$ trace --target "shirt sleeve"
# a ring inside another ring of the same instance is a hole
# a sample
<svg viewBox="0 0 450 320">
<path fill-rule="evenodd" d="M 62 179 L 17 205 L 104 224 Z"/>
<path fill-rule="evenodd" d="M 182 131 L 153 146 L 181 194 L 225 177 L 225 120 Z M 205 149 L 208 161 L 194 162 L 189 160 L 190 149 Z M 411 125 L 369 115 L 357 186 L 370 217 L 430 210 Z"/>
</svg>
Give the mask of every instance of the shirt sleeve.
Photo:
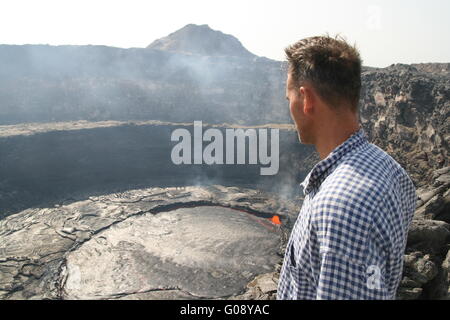
<svg viewBox="0 0 450 320">
<path fill-rule="evenodd" d="M 330 251 L 321 254 L 321 265 L 318 279 L 316 300 L 357 300 L 386 299 L 383 280 L 379 271 L 375 268 L 369 267 L 362 263 L 350 259 L 345 256 Z"/>
</svg>

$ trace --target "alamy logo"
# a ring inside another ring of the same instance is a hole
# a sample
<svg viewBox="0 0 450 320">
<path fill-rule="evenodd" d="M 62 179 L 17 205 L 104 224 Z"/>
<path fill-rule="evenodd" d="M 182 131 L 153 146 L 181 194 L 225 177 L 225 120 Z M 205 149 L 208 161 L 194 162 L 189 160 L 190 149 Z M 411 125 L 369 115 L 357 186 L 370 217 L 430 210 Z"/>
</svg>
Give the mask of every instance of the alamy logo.
<svg viewBox="0 0 450 320">
<path fill-rule="evenodd" d="M 255 165 L 259 164 L 265 166 L 260 168 L 260 175 L 274 175 L 278 173 L 279 167 L 279 129 L 270 129 L 270 155 L 268 145 L 268 129 L 226 129 L 225 132 L 225 149 L 224 146 L 224 137 L 222 131 L 213 127 L 203 131 L 202 121 L 194 121 L 194 127 L 193 138 L 187 129 L 179 128 L 173 131 L 171 137 L 171 141 L 179 141 L 172 149 L 171 156 L 172 162 L 177 165 L 184 164 L 205 164 L 209 165 L 216 164 L 221 165 L 225 164 L 229 165 L 234 164 L 246 164 L 247 153 L 246 142 L 248 140 L 248 164 Z M 209 143 L 203 148 L 203 142 Z M 193 157 L 192 154 L 192 144 L 193 146 Z"/>
<path fill-rule="evenodd" d="M 367 274 L 369 274 L 366 285 L 367 285 L 368 289 L 374 289 L 378 290 L 381 289 L 381 272 L 380 268 L 376 265 L 369 265 L 367 269 Z"/>
<path fill-rule="evenodd" d="M 369 5 L 367 9 L 367 14 L 368 14 L 367 18 L 366 25 L 369 30 L 377 31 L 382 29 L 381 16 L 382 18 L 382 10 L 380 6 L 376 5 Z"/>
</svg>

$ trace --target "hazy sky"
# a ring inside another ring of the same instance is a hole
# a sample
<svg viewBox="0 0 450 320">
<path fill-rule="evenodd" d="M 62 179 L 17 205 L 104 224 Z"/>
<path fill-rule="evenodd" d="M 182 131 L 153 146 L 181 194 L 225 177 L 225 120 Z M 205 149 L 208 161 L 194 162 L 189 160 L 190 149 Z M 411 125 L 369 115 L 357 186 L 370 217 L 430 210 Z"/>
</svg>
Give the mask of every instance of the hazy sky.
<svg viewBox="0 0 450 320">
<path fill-rule="evenodd" d="M 133 0 L 0 0 L 0 44 L 94 44 L 121 47 L 145 47 L 155 39 L 165 36 L 189 23 L 208 24 L 211 28 L 236 36 L 248 50 L 258 55 L 278 60 L 284 60 L 283 48 L 289 44 L 307 36 L 340 33 L 359 48 L 365 65 L 383 67 L 395 63 L 450 62 L 450 0 L 388 0 L 344 0 L 340 1 L 316 0 L 305 1 L 297 0 L 179 0 L 152 1 Z"/>
</svg>

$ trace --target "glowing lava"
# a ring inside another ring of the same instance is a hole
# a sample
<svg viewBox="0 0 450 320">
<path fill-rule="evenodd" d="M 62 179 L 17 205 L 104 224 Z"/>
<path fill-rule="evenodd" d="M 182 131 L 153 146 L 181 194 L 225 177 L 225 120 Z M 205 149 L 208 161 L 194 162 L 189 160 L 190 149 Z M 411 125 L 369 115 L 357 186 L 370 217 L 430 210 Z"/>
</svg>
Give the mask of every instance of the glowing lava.
<svg viewBox="0 0 450 320">
<path fill-rule="evenodd" d="M 270 220 L 271 222 L 277 225 L 281 225 L 281 222 L 278 215 L 274 215 Z"/>
</svg>

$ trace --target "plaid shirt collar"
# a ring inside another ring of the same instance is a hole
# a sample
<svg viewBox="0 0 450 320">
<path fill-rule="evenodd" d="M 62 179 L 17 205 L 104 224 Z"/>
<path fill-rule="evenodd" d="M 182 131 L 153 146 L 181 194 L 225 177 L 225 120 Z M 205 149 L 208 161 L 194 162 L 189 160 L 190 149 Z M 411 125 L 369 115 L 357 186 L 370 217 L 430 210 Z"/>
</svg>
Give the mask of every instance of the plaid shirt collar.
<svg viewBox="0 0 450 320">
<path fill-rule="evenodd" d="M 309 173 L 304 180 L 300 185 L 304 188 L 304 194 L 307 195 L 313 190 L 320 185 L 331 172 L 331 168 L 336 166 L 340 161 L 342 157 L 361 145 L 367 142 L 366 134 L 361 126 L 360 129 L 350 136 L 347 140 L 337 147 L 324 159 L 317 163 Z"/>
</svg>

